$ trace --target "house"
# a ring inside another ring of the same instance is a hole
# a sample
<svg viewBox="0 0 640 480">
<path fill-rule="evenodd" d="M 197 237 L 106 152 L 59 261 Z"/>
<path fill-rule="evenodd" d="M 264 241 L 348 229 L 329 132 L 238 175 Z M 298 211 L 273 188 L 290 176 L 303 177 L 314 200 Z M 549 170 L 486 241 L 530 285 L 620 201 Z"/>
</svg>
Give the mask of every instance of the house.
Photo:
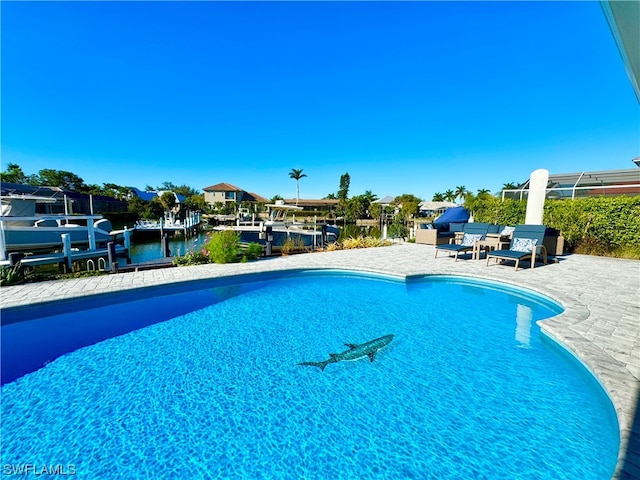
<svg viewBox="0 0 640 480">
<path fill-rule="evenodd" d="M 458 206 L 455 202 L 439 201 L 422 201 L 419 206 L 420 212 L 420 216 L 427 217 L 436 217 L 442 215 L 447 209 L 452 208 Z"/>
<path fill-rule="evenodd" d="M 257 194 L 248 192 L 240 188 L 228 183 L 218 183 L 204 188 L 204 196 L 205 202 L 212 206 L 219 204 L 240 204 L 241 202 L 262 203 L 268 203 L 269 200 Z"/>
<path fill-rule="evenodd" d="M 180 209 L 186 198 L 185 196 L 173 192 L 161 190 L 157 191 L 143 191 L 138 189 L 132 186 L 130 190 L 129 198 L 137 197 L 143 200 L 148 202 L 152 200 L 157 197 L 162 197 L 163 194 L 168 193 L 173 193 L 175 200 L 175 206 L 171 209 L 176 213 L 180 211 Z"/>
</svg>

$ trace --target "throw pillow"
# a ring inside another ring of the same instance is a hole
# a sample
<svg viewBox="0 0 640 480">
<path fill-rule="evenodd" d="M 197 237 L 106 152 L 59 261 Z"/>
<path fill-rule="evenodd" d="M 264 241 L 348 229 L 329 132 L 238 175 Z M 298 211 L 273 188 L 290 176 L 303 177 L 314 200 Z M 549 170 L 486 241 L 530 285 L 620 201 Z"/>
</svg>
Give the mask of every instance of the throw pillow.
<svg viewBox="0 0 640 480">
<path fill-rule="evenodd" d="M 529 253 L 532 252 L 535 247 L 537 243 L 537 239 L 523 238 L 519 238 L 515 237 L 517 238 L 513 238 L 511 248 L 509 248 L 513 251 L 521 252 L 525 252 Z"/>
<path fill-rule="evenodd" d="M 501 236 L 511 236 L 515 229 L 515 227 L 509 226 L 505 226 L 500 233 Z"/>
<path fill-rule="evenodd" d="M 474 234 L 464 233 L 463 238 L 461 244 L 463 246 L 473 246 L 474 243 L 482 239 L 482 234 Z"/>
</svg>

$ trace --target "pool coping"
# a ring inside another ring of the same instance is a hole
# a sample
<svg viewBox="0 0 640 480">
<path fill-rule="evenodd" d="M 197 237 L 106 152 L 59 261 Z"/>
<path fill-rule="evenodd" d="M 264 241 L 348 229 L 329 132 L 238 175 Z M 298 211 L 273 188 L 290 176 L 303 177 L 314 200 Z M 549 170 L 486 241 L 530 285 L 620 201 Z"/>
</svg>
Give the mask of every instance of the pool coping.
<svg viewBox="0 0 640 480">
<path fill-rule="evenodd" d="M 486 265 L 484 261 L 462 259 L 458 261 L 445 257 L 434 259 L 435 247 L 412 244 L 398 244 L 390 247 L 318 253 L 275 258 L 242 264 L 204 265 L 156 270 L 12 286 L 0 288 L 0 309 L 13 311 L 69 299 L 186 282 L 247 275 L 253 273 L 281 272 L 301 270 L 341 270 L 389 276 L 400 279 L 430 275 L 452 275 L 499 282 L 518 288 L 524 288 L 552 299 L 563 306 L 564 312 L 552 318 L 538 322 L 543 332 L 572 353 L 591 371 L 610 397 L 617 414 L 620 432 L 620 447 L 614 479 L 640 479 L 640 435 L 636 410 L 640 385 L 640 327 L 635 319 L 640 318 L 640 261 L 574 255 L 563 257 L 559 262 L 531 270 L 499 265 Z"/>
</svg>

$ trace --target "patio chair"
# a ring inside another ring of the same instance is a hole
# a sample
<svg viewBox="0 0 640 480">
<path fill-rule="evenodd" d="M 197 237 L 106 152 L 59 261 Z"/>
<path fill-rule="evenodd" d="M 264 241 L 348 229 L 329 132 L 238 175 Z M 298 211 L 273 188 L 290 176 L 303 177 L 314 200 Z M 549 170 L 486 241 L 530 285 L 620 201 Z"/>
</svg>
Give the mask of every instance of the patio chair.
<svg viewBox="0 0 640 480">
<path fill-rule="evenodd" d="M 536 256 L 540 254 L 545 265 L 547 264 L 547 253 L 546 248 L 543 244 L 546 228 L 544 225 L 517 225 L 513 231 L 509 249 L 495 250 L 487 252 L 487 266 L 489 263 L 489 259 L 492 258 L 506 260 L 515 260 L 515 270 L 517 271 L 520 261 L 526 259 L 530 259 L 531 268 L 535 268 Z"/>
<path fill-rule="evenodd" d="M 459 253 L 472 252 L 476 241 L 482 240 L 486 237 L 489 227 L 489 223 L 468 223 L 464 225 L 461 243 L 457 244 L 453 243 L 438 245 L 436 247 L 435 258 L 437 258 L 438 250 L 444 250 L 450 253 L 455 253 L 455 261 L 457 261 Z"/>
</svg>

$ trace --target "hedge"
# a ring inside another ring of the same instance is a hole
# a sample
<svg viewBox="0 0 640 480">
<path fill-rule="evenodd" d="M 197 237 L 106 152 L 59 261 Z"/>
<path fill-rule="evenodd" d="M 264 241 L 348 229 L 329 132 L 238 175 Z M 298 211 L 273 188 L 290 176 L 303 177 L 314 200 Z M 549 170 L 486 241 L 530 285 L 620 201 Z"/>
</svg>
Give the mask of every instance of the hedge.
<svg viewBox="0 0 640 480">
<path fill-rule="evenodd" d="M 568 247 L 572 249 L 584 239 L 594 239 L 612 247 L 629 246 L 640 246 L 640 196 L 621 197 L 594 197 L 571 200 L 545 200 L 543 223 L 548 226 L 560 230 Z M 475 198 L 466 204 L 476 221 L 508 225 L 515 225 L 524 223 L 526 211 L 526 200 L 501 199 L 493 197 Z"/>
</svg>

